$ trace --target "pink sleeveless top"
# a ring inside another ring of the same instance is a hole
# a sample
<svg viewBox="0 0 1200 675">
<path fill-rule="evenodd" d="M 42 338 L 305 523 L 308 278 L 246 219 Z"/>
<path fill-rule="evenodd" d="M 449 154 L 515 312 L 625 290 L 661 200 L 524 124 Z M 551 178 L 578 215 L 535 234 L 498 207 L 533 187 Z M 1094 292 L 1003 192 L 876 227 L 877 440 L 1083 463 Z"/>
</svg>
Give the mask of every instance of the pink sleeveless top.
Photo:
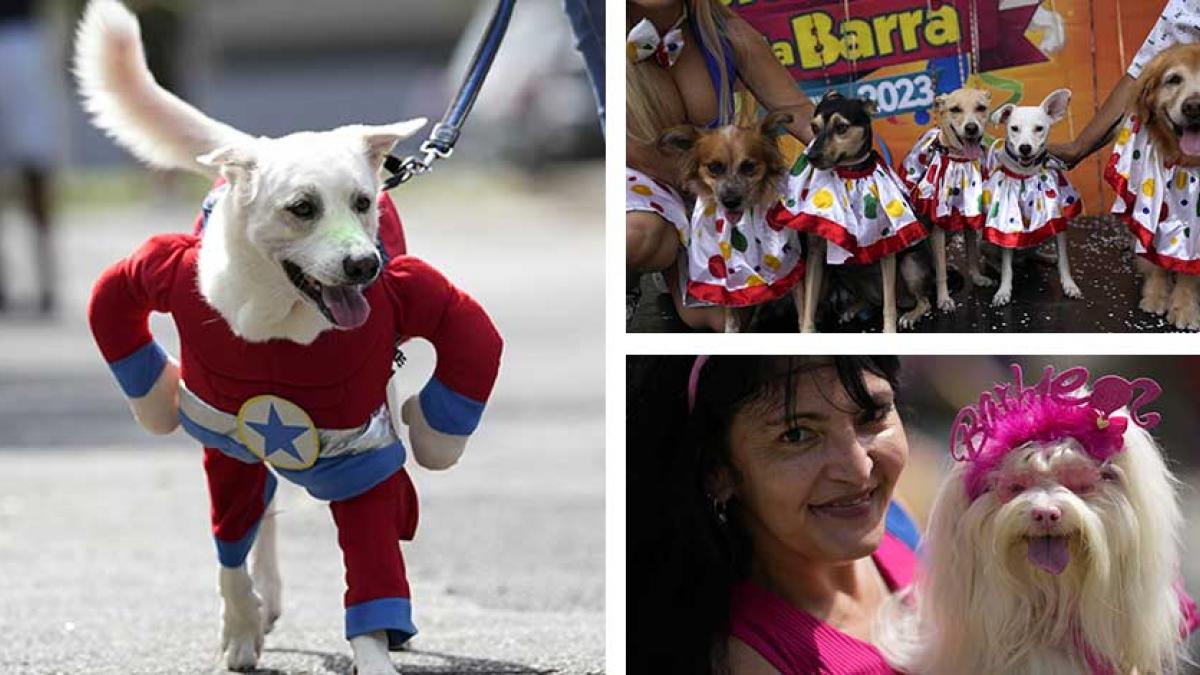
<svg viewBox="0 0 1200 675">
<path fill-rule="evenodd" d="M 874 646 L 844 633 L 806 612 L 791 605 L 783 599 L 751 581 L 744 581 L 733 587 L 730 634 L 751 647 L 784 675 L 892 675 L 899 672 L 892 669 Z M 893 591 L 906 587 L 912 582 L 917 562 L 915 554 L 902 540 L 888 531 L 872 557 L 889 589 Z"/>
</svg>

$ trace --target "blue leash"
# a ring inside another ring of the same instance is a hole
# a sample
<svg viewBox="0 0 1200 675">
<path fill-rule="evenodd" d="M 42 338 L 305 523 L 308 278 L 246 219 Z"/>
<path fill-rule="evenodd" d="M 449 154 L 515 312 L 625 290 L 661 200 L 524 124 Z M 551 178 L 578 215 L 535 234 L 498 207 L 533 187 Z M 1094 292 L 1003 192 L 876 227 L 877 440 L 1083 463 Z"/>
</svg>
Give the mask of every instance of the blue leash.
<svg viewBox="0 0 1200 675">
<path fill-rule="evenodd" d="M 420 146 L 421 157 L 411 155 L 401 159 L 391 155 L 385 157 L 384 166 L 392 175 L 384 181 L 382 191 L 388 191 L 418 175 L 429 172 L 436 160 L 449 158 L 466 119 L 486 78 L 507 28 L 516 0 L 499 0 L 494 13 L 486 28 L 461 85 L 441 121 L 434 126 L 429 136 Z"/>
</svg>

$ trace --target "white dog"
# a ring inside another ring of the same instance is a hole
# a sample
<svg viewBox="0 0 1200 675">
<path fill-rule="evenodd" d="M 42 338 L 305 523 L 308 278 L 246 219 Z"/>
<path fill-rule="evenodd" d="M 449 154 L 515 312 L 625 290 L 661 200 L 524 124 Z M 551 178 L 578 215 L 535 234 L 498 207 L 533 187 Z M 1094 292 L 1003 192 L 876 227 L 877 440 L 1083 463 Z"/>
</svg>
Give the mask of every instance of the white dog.
<svg viewBox="0 0 1200 675">
<path fill-rule="evenodd" d="M 85 106 L 98 126 L 144 162 L 158 167 L 187 169 L 229 181 L 229 191 L 217 201 L 202 235 L 196 266 L 200 293 L 238 339 L 251 344 L 282 341 L 308 346 L 329 329 L 350 331 L 366 323 L 370 310 L 364 295 L 368 284 L 383 273 L 377 246 L 379 167 L 396 142 L 417 132 L 426 122 L 421 118 L 384 126 L 351 125 L 324 132 L 300 132 L 280 138 L 253 137 L 211 119 L 157 85 L 146 67 L 137 19 L 116 0 L 92 0 L 77 31 L 75 69 Z M 243 566 L 221 568 L 219 580 L 224 606 L 223 648 L 227 667 L 240 670 L 255 667 L 265 634 L 280 614 L 280 579 L 275 559 L 274 528 L 268 509 L 251 554 L 253 576 Z M 432 429 L 415 398 L 400 406 L 388 403 L 392 424 L 398 431 L 407 421 L 413 457 L 426 468 L 446 468 L 456 461 L 468 437 Z M 171 358 L 145 395 L 129 395 L 134 416 L 153 433 L 168 433 L 180 425 L 180 368 Z M 357 673 L 394 673 L 384 630 L 351 638 Z M 469 304 L 476 320 L 487 321 L 474 302 L 457 301 L 460 308 Z M 498 353 L 498 336 L 489 340 Z M 348 445 L 345 454 L 361 451 Z M 475 364 L 462 364 L 477 373 Z"/>
<path fill-rule="evenodd" d="M 1131 423 L 1110 442 L 1117 452 L 1101 462 L 1074 437 L 1023 443 L 971 479 L 978 467 L 968 460 L 958 464 L 943 483 L 933 508 L 924 544 L 927 566 L 915 589 L 916 607 L 893 601 L 880 625 L 885 652 L 899 668 L 924 675 L 961 675 L 967 673 L 995 675 L 1087 675 L 1098 672 L 1175 673 L 1181 651 L 1182 602 L 1174 587 L 1179 573 L 1178 539 L 1181 521 L 1174 480 L 1149 433 Z"/>
<path fill-rule="evenodd" d="M 1066 115 L 1070 97 L 1069 90 L 1060 89 L 1051 93 L 1037 106 L 1018 106 L 1007 104 L 997 109 L 992 116 L 994 122 L 1004 127 L 1003 150 L 989 152 L 988 167 L 991 172 L 986 189 L 991 204 L 984 228 L 984 238 L 1002 248 L 1001 281 L 991 304 L 998 306 L 1007 304 L 1011 298 L 1013 249 L 1035 245 L 1050 234 L 1056 237 L 1058 271 L 1061 288 L 1067 297 L 1080 298 L 1082 294 L 1070 273 L 1065 225 L 1068 220 L 1081 212 L 1081 199 L 1060 168 L 1046 164 L 1049 158 L 1045 145 L 1051 126 Z"/>
</svg>

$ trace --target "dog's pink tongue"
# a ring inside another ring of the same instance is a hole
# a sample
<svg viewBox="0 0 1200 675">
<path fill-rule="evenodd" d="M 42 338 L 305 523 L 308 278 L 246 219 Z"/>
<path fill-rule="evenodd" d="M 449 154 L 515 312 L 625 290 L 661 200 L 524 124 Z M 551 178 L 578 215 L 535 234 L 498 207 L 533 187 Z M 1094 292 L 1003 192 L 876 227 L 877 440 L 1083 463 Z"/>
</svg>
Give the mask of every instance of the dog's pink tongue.
<svg viewBox="0 0 1200 675">
<path fill-rule="evenodd" d="M 1190 130 L 1184 132 L 1180 140 L 1180 148 L 1184 154 L 1195 157 L 1200 157 L 1200 130 Z"/>
<path fill-rule="evenodd" d="M 1028 546 L 1028 560 L 1038 567 L 1054 575 L 1060 574 L 1066 567 L 1069 561 L 1069 554 L 1068 541 L 1066 537 L 1043 536 L 1030 538 Z"/>
<path fill-rule="evenodd" d="M 981 152 L 981 147 L 977 144 L 965 144 L 962 149 L 962 153 L 964 157 L 971 160 L 975 160 L 979 159 Z"/>
<path fill-rule="evenodd" d="M 321 290 L 322 300 L 330 311 L 338 327 L 345 329 L 352 329 L 362 325 L 366 320 L 370 312 L 370 308 L 361 290 L 352 286 L 343 286 L 339 287 L 323 286 Z"/>
</svg>

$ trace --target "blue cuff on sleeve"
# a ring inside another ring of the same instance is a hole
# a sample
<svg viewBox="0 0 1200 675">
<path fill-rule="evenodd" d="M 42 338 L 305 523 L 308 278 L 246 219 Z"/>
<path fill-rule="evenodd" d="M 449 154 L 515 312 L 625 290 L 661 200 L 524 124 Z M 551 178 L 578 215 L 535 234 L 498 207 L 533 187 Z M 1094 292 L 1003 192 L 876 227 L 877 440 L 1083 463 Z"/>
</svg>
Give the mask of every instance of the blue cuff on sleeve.
<svg viewBox="0 0 1200 675">
<path fill-rule="evenodd" d="M 387 631 L 390 650 L 396 650 L 418 632 L 411 619 L 411 604 L 408 598 L 391 597 L 372 600 L 349 606 L 345 611 L 345 635 L 347 639 L 381 630 Z"/>
<path fill-rule="evenodd" d="M 157 380 L 167 362 L 167 354 L 157 343 L 153 340 L 128 356 L 109 365 L 125 395 L 130 398 L 139 398 L 146 395 Z"/>
<path fill-rule="evenodd" d="M 433 377 L 421 391 L 419 398 L 422 411 L 430 427 L 440 432 L 455 435 L 469 435 L 476 429 L 485 406 L 484 403 L 472 399 L 454 391 Z"/>
</svg>

